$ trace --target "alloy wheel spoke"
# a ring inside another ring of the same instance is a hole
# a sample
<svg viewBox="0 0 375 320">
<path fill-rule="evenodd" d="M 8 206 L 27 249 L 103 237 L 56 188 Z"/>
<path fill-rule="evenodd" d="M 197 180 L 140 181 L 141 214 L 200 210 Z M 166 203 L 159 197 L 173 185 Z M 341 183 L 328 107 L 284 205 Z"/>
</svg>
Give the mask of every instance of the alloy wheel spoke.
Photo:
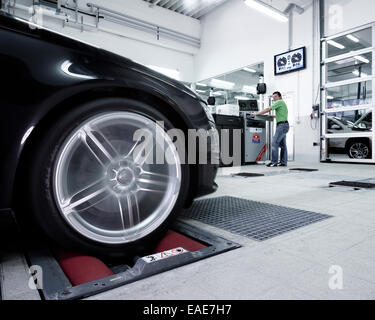
<svg viewBox="0 0 375 320">
<path fill-rule="evenodd" d="M 78 211 L 82 211 L 87 209 L 97 204 L 107 198 L 111 194 L 107 191 L 107 187 L 104 184 L 104 179 L 100 179 L 89 185 L 85 187 L 71 196 L 69 200 L 62 204 L 62 209 L 63 213 L 67 215 L 73 211 L 73 210 Z"/>
<path fill-rule="evenodd" d="M 84 144 L 88 147 L 91 152 L 104 168 L 107 163 L 113 161 L 113 157 L 119 156 L 117 152 L 112 145 L 104 135 L 97 130 L 95 130 L 88 126 L 85 126 L 81 132 L 81 138 Z"/>
<path fill-rule="evenodd" d="M 154 190 L 160 187 L 163 191 L 173 179 L 174 178 L 166 174 L 162 174 L 148 171 L 142 170 L 139 177 L 137 178 L 137 182 L 139 187 L 144 187 L 147 189 Z"/>
<path fill-rule="evenodd" d="M 142 170 L 140 174 L 141 176 L 145 175 L 149 175 L 150 176 L 162 178 L 169 179 L 170 177 L 170 176 L 166 174 L 162 174 L 148 171 Z"/>
<path fill-rule="evenodd" d="M 146 161 L 150 156 L 151 154 L 151 157 L 153 152 L 154 146 L 153 141 L 148 141 L 147 145 L 143 146 L 145 147 L 141 149 L 134 155 L 135 150 L 136 150 L 139 145 L 139 140 L 138 140 L 132 149 L 132 151 L 128 154 L 133 156 L 133 162 L 140 166 L 143 166 Z M 144 153 L 144 156 L 141 155 Z"/>
<path fill-rule="evenodd" d="M 140 215 L 138 199 L 136 195 L 128 194 L 126 196 L 122 196 L 118 197 L 118 201 L 121 218 L 123 229 L 125 230 L 127 225 L 130 227 L 132 227 L 140 222 Z"/>
<path fill-rule="evenodd" d="M 164 187 L 168 186 L 168 182 L 166 181 L 160 181 L 153 179 L 143 178 L 139 178 L 138 177 L 137 182 L 146 184 L 147 185 L 155 185 L 159 186 Z"/>
<path fill-rule="evenodd" d="M 125 157 L 125 158 L 129 158 L 134 152 L 135 150 L 138 146 L 142 140 L 143 139 L 139 138 L 132 147 Z"/>
<path fill-rule="evenodd" d="M 146 187 L 139 187 L 137 188 L 137 192 L 140 191 L 151 193 L 165 194 L 164 193 L 164 191 L 154 187 L 150 186 Z"/>
<path fill-rule="evenodd" d="M 132 195 L 134 199 L 134 206 L 133 210 L 134 212 L 134 216 L 136 219 L 137 223 L 140 223 L 141 220 L 140 215 L 140 211 L 138 198 L 136 194 L 137 193 L 133 193 Z"/>
</svg>

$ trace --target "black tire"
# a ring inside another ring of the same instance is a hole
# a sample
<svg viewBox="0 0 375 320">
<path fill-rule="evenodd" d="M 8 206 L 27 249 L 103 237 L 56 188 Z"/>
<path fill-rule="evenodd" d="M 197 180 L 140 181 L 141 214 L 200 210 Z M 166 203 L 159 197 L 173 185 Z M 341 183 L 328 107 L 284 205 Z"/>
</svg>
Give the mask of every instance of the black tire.
<svg viewBox="0 0 375 320">
<path fill-rule="evenodd" d="M 348 141 L 346 147 L 346 151 L 349 157 L 353 159 L 367 159 L 372 157 L 372 154 L 371 147 L 368 139 L 353 139 Z"/>
<path fill-rule="evenodd" d="M 59 245 L 74 250 L 105 257 L 122 257 L 141 253 L 150 246 L 155 245 L 156 241 L 160 239 L 168 229 L 175 218 L 176 214 L 182 209 L 187 197 L 189 185 L 189 169 L 188 165 L 181 164 L 181 183 L 178 196 L 173 209 L 163 223 L 150 233 L 139 239 L 125 243 L 103 243 L 84 236 L 73 228 L 62 216 L 54 194 L 53 177 L 54 171 L 61 147 L 72 132 L 84 122 L 96 115 L 105 112 L 132 112 L 146 117 L 155 121 L 164 121 L 166 130 L 173 127 L 172 123 L 156 108 L 141 102 L 123 98 L 106 98 L 79 105 L 60 117 L 44 131 L 39 140 L 29 152 L 31 157 L 26 174 L 27 178 L 22 187 L 23 199 L 26 199 L 26 207 L 29 208 L 37 224 L 47 236 Z"/>
</svg>

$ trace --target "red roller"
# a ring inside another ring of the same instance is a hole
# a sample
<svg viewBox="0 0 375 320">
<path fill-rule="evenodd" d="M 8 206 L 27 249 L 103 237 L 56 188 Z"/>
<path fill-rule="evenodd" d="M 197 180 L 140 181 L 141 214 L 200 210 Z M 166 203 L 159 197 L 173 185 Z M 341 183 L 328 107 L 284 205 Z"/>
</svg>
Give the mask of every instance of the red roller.
<svg viewBox="0 0 375 320">
<path fill-rule="evenodd" d="M 75 286 L 110 276 L 115 274 L 100 260 L 91 256 L 87 256 L 73 252 L 68 252 L 56 250 L 55 253 L 57 260 L 63 271 L 70 281 L 73 286 Z M 157 244 L 152 253 L 157 253 L 173 249 L 178 247 L 182 247 L 191 252 L 205 248 L 208 246 L 173 231 L 168 231 L 164 238 Z"/>
<path fill-rule="evenodd" d="M 169 230 L 163 239 L 159 242 L 155 248 L 154 247 L 153 253 L 157 253 L 173 249 L 178 247 L 182 247 L 187 250 L 193 252 L 207 247 L 207 246 L 203 244 L 176 232 Z"/>
<path fill-rule="evenodd" d="M 56 253 L 56 257 L 62 269 L 70 281 L 73 286 L 75 286 L 92 281 L 94 281 L 114 274 L 102 261 L 96 258 L 91 256 L 87 256 L 72 252 L 64 252 L 58 251 Z"/>
</svg>

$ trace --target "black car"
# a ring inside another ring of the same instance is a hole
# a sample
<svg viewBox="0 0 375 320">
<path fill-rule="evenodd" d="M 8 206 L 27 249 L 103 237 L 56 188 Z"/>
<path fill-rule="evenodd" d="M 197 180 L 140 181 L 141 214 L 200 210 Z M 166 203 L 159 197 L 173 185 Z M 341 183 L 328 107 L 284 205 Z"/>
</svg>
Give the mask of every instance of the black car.
<svg viewBox="0 0 375 320">
<path fill-rule="evenodd" d="M 167 148 L 165 154 L 171 160 L 163 164 L 145 161 L 145 152 L 141 161 L 135 161 L 134 152 L 146 139 L 133 140 L 135 132 L 141 128 L 153 133 L 162 127 L 161 141 L 157 142 L 153 138 L 151 146 L 171 146 L 173 140 L 165 131 L 176 127 L 186 133 L 188 129 L 210 130 L 215 127 L 204 103 L 196 94 L 182 84 L 123 57 L 41 28 L 30 28 L 28 22 L 0 13 L 0 59 L 2 83 L 0 98 L 1 113 L 0 120 L 1 135 L 0 198 L 0 208 L 12 209 L 23 228 L 41 230 L 58 245 L 99 255 L 118 256 L 125 255 L 153 243 L 162 236 L 179 211 L 190 205 L 195 198 L 215 191 L 217 187 L 214 181 L 218 166 L 214 164 L 184 164 L 175 148 Z M 207 156 L 210 160 L 210 147 Z"/>
</svg>

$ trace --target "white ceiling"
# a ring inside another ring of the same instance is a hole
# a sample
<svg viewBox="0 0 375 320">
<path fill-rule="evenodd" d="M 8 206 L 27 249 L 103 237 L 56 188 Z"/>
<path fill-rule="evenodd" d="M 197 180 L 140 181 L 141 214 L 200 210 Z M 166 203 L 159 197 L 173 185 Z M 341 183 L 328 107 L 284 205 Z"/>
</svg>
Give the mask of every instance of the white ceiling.
<svg viewBox="0 0 375 320">
<path fill-rule="evenodd" d="M 178 13 L 198 19 L 209 13 L 217 7 L 225 2 L 226 2 L 231 0 L 142 0 L 147 2 L 151 5 L 156 5 L 173 11 Z"/>
<path fill-rule="evenodd" d="M 293 3 L 303 8 L 307 8 L 308 6 L 312 5 L 313 0 L 260 0 L 267 4 L 281 11 L 284 11 L 287 7 L 289 4 Z"/>
<path fill-rule="evenodd" d="M 142 0 L 148 3 L 152 6 L 156 5 L 175 12 L 198 19 L 211 12 L 216 8 L 222 4 L 232 0 Z M 291 1 L 287 0 L 262 0 L 266 3 L 280 10 L 284 10 L 288 5 L 290 3 L 294 3 L 304 8 L 312 3 L 312 0 L 295 0 Z"/>
</svg>

